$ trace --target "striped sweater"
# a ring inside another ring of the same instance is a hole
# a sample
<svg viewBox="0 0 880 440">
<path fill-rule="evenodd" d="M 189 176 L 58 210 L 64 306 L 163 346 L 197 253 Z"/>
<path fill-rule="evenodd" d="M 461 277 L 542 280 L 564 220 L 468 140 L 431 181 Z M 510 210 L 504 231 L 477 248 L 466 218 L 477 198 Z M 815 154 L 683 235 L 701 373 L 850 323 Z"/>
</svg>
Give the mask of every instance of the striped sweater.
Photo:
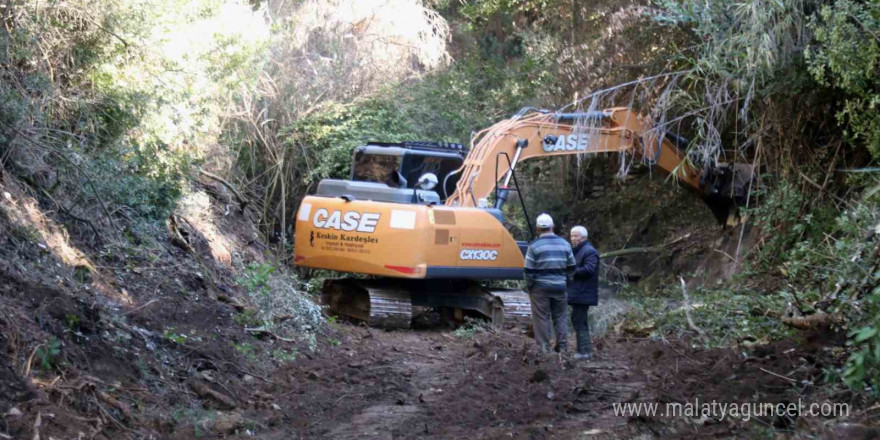
<svg viewBox="0 0 880 440">
<path fill-rule="evenodd" d="M 560 291 L 565 291 L 568 278 L 575 272 L 575 261 L 570 244 L 562 238 L 552 233 L 542 235 L 530 244 L 526 254 L 524 272 L 528 290 L 533 288 Z"/>
</svg>

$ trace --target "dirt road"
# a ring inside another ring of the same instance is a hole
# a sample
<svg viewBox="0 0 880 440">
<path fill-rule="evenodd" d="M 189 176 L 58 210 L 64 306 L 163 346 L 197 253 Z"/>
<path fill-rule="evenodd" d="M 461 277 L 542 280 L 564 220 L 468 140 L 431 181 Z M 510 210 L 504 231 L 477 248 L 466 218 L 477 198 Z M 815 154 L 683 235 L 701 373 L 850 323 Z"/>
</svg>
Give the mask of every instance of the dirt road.
<svg viewBox="0 0 880 440">
<path fill-rule="evenodd" d="M 463 337 L 444 330 L 393 332 L 346 326 L 339 346 L 323 355 L 281 370 L 274 378 L 277 387 L 269 391 L 282 409 L 278 428 L 261 434 L 262 438 L 289 438 L 294 433 L 301 438 L 372 439 L 434 438 L 441 439 L 645 438 L 702 436 L 737 438 L 793 428 L 798 420 L 756 416 L 750 420 L 716 420 L 700 416 L 671 418 L 615 415 L 615 404 L 630 402 L 660 403 L 716 400 L 720 402 L 786 402 L 809 396 L 809 382 L 822 370 L 791 370 L 801 356 L 816 356 L 784 344 L 768 347 L 750 355 L 728 350 L 694 351 L 683 344 L 641 339 L 607 337 L 597 341 L 597 357 L 589 362 L 574 362 L 560 355 L 540 356 L 522 329 L 480 333 Z"/>
<path fill-rule="evenodd" d="M 707 350 L 695 349 L 682 340 L 635 338 L 613 333 L 595 341 L 596 357 L 589 362 L 573 362 L 566 356 L 538 354 L 522 326 L 505 330 L 455 331 L 442 325 L 420 330 L 389 331 L 336 322 L 323 331 L 315 351 L 302 342 L 297 344 L 244 334 L 233 322 L 231 309 L 214 301 L 202 301 L 183 308 L 173 301 L 156 303 L 154 311 L 131 314 L 131 323 L 95 311 L 55 290 L 6 277 L 0 291 L 4 311 L 22 310 L 20 319 L 1 321 L 0 342 L 20 361 L 21 371 L 0 370 L 0 413 L 5 413 L 1 433 L 12 438 L 200 439 L 211 438 L 310 439 L 478 439 L 785 438 L 877 438 L 878 430 L 837 435 L 849 418 L 754 416 L 747 421 L 696 414 L 661 417 L 665 404 L 700 402 L 789 404 L 795 402 L 833 402 L 865 407 L 851 392 L 820 387 L 825 369 L 839 363 L 832 344 L 806 336 L 801 340 L 783 340 L 768 345 Z M 43 328 L 65 337 L 63 351 L 54 361 L 47 350 L 9 350 L 24 344 Z M 626 403 L 659 403 L 658 415 L 619 414 L 614 406 Z M 151 326 L 165 329 L 174 324 L 174 334 L 147 330 Z M 62 368 L 40 367 L 44 361 L 58 362 Z M 83 316 L 72 326 L 70 316 Z M 151 320 L 162 317 L 161 326 Z"/>
</svg>

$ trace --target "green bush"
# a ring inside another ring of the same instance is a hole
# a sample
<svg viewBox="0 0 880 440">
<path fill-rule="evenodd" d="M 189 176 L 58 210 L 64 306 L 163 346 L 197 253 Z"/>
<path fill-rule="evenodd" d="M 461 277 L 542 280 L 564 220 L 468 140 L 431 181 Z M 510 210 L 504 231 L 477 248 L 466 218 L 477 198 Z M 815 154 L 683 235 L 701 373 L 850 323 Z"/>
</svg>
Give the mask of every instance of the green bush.
<svg viewBox="0 0 880 440">
<path fill-rule="evenodd" d="M 818 44 L 807 51 L 810 71 L 816 80 L 824 85 L 833 87 L 844 93 L 845 97 L 842 107 L 837 114 L 838 120 L 846 126 L 846 136 L 853 141 L 866 145 L 875 159 L 880 159 L 880 2 L 856 2 L 849 0 L 840 0 L 831 5 L 823 5 L 819 13 L 811 18 L 810 25 Z"/>
<path fill-rule="evenodd" d="M 76 0 L 61 5 L 27 1 L 16 5 L 18 19 L 7 23 L 8 38 L 0 40 L 1 69 L 5 79 L 0 86 L 0 151 L 5 166 L 32 185 L 34 173 L 56 168 L 61 188 L 53 197 L 63 203 L 74 199 L 75 213 L 89 218 L 102 204 L 118 220 L 155 222 L 169 216 L 182 192 L 191 166 L 205 155 L 205 147 L 215 144 L 229 89 L 246 89 L 256 83 L 261 62 L 265 57 L 265 39 L 269 31 L 261 11 L 239 1 L 194 0 L 185 6 L 170 0 L 148 0 L 145 4 L 104 0 L 88 2 Z"/>
<path fill-rule="evenodd" d="M 448 70 L 427 76 L 421 80 L 388 88 L 377 96 L 347 105 L 329 104 L 292 124 L 288 129 L 289 148 L 294 151 L 305 150 L 309 158 L 303 165 L 302 175 L 305 185 L 327 177 L 346 178 L 349 174 L 353 149 L 370 141 L 397 142 L 408 140 L 427 140 L 452 142 L 468 144 L 472 131 L 483 129 L 513 114 L 526 104 L 535 100 L 552 78 L 542 63 L 529 59 L 517 64 L 508 64 L 497 58 L 483 59 L 473 56 L 464 59 Z"/>
<path fill-rule="evenodd" d="M 103 201 L 121 209 L 132 220 L 145 220 L 153 222 L 163 220 L 175 209 L 177 202 L 182 195 L 184 186 L 193 162 L 189 154 L 169 152 L 166 147 L 154 144 L 105 152 L 83 162 L 82 169 L 90 175 L 90 179 Z M 97 202 L 89 184 L 84 176 L 80 176 L 83 193 L 91 202 Z M 58 166 L 66 166 L 63 162 Z"/>
<path fill-rule="evenodd" d="M 365 144 L 369 141 L 398 142 L 406 140 L 413 140 L 419 137 L 413 130 L 400 109 L 393 100 L 376 98 L 346 106 L 335 104 L 329 105 L 307 117 L 297 121 L 289 128 L 291 143 L 303 145 L 314 162 L 308 172 L 304 173 L 307 182 L 314 182 L 327 177 L 348 178 L 353 151 L 356 146 Z"/>
<path fill-rule="evenodd" d="M 270 263 L 251 263 L 242 270 L 237 280 L 238 284 L 246 290 L 256 311 L 247 310 L 233 318 L 239 324 L 286 337 L 294 337 L 306 341 L 313 350 L 316 346 L 316 332 L 323 327 L 325 321 L 320 308 L 299 289 L 299 279 Z"/>
<path fill-rule="evenodd" d="M 747 273 L 760 273 L 783 276 L 790 290 L 785 295 L 805 313 L 824 312 L 842 316 L 846 319 L 839 327 L 849 335 L 850 356 L 840 374 L 849 386 L 860 389 L 867 385 L 873 392 L 880 392 L 880 322 L 880 272 L 877 268 L 876 240 L 880 233 L 880 209 L 878 205 L 878 187 L 865 190 L 862 199 L 854 198 L 843 211 L 838 211 L 827 202 L 811 200 L 793 184 L 782 181 L 758 206 L 750 211 L 751 218 L 765 231 L 765 242 L 749 256 Z"/>
</svg>

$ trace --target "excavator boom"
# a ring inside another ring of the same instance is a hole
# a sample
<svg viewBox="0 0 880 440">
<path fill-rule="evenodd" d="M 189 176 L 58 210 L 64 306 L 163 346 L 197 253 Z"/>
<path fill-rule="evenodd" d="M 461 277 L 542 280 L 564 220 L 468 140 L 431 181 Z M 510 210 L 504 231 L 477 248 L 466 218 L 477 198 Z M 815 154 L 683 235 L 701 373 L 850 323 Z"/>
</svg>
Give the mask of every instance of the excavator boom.
<svg viewBox="0 0 880 440">
<path fill-rule="evenodd" d="M 502 176 L 506 182 L 511 171 L 520 162 L 531 158 L 567 155 L 624 152 L 646 159 L 694 189 L 701 189 L 700 171 L 686 161 L 684 155 L 670 140 L 659 137 L 648 119 L 626 108 L 612 108 L 600 112 L 578 113 L 534 113 L 525 117 L 502 121 L 476 134 L 473 139 L 471 151 L 465 160 L 455 192 L 446 199 L 447 206 L 476 206 L 479 199 L 488 197 Z"/>
</svg>

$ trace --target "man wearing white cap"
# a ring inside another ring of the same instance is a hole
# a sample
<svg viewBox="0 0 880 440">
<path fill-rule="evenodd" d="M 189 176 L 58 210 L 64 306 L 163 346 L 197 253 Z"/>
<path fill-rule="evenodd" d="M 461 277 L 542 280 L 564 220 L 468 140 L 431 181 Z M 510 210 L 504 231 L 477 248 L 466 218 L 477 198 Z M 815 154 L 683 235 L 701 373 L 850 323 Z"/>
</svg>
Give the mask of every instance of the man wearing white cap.
<svg viewBox="0 0 880 440">
<path fill-rule="evenodd" d="M 568 279 L 574 274 L 575 262 L 571 247 L 567 241 L 553 233 L 553 220 L 548 214 L 544 213 L 538 216 L 536 223 L 539 237 L 530 244 L 525 257 L 524 273 L 530 300 L 535 338 L 540 350 L 546 353 L 550 351 L 551 332 L 556 334 L 557 350 L 563 351 L 567 350 L 567 319 L 566 288 Z"/>
</svg>

